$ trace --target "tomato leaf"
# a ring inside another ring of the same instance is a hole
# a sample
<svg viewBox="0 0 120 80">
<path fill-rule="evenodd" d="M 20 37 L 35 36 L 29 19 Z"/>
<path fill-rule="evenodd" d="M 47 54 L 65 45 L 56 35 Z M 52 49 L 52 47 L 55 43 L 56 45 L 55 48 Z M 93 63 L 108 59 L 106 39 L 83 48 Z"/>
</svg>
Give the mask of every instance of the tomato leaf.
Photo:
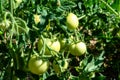
<svg viewBox="0 0 120 80">
<path fill-rule="evenodd" d="M 95 58 L 96 57 L 91 56 L 83 60 L 82 65 L 83 66 L 85 66 L 84 71 L 86 72 L 90 72 L 94 71 L 99 70 L 99 69 L 103 63 L 104 58 L 103 57 L 104 52 L 102 52 L 99 56 Z"/>
</svg>

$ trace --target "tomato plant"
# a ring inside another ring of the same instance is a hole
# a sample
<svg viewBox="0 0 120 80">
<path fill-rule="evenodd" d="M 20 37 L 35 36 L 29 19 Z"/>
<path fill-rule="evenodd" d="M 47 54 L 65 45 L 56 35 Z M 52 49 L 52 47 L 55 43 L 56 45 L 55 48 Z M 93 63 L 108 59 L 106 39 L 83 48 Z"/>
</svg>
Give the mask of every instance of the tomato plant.
<svg viewBox="0 0 120 80">
<path fill-rule="evenodd" d="M 119 80 L 120 70 L 120 65 L 119 67 L 120 61 L 120 43 L 119 45 L 120 37 L 120 1 L 118 0 L 61 0 L 0 0 L 0 80 L 27 80 L 25 79 L 34 80 L 80 80 L 84 79 L 87 80 Z M 32 56 L 36 54 L 38 56 Z"/>
</svg>

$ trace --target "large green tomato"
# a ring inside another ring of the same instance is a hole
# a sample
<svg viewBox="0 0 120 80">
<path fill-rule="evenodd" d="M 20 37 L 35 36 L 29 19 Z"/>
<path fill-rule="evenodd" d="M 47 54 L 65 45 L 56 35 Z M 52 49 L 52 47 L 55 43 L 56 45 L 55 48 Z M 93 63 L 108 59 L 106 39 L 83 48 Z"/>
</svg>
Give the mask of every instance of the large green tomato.
<svg viewBox="0 0 120 80">
<path fill-rule="evenodd" d="M 76 15 L 72 13 L 69 13 L 66 19 L 66 24 L 68 28 L 68 29 L 73 30 L 77 28 L 79 24 L 79 21 Z"/>
<path fill-rule="evenodd" d="M 49 62 L 45 60 L 45 61 L 41 59 L 39 59 L 35 56 L 31 57 L 28 64 L 29 70 L 33 73 L 38 75 L 42 74 L 47 71 L 47 70 L 49 66 Z"/>
<path fill-rule="evenodd" d="M 56 54 L 56 52 L 59 52 L 60 51 L 60 42 L 57 40 L 57 41 L 53 41 L 53 42 L 49 38 L 46 38 L 44 40 L 45 41 L 45 45 L 47 45 L 47 46 L 45 46 L 45 53 L 46 55 L 50 55 L 51 54 L 50 49 L 52 50 L 53 53 Z M 42 39 L 39 39 L 39 41 L 38 41 L 38 50 L 41 51 L 43 47 L 43 42 Z M 49 46 L 47 47 L 47 46 Z M 48 47 L 50 47 L 48 48 Z M 49 49 L 49 48 L 51 48 Z"/>
<path fill-rule="evenodd" d="M 69 51 L 70 51 L 72 55 L 79 56 L 83 55 L 86 51 L 87 50 L 86 45 L 84 42 L 78 42 L 80 43 L 72 44 L 70 46 Z"/>
<path fill-rule="evenodd" d="M 68 67 L 68 65 L 69 65 L 67 60 L 62 60 L 64 61 L 60 60 L 56 61 L 54 59 L 53 64 L 53 68 L 55 72 L 56 73 L 60 73 L 65 71 Z"/>
</svg>

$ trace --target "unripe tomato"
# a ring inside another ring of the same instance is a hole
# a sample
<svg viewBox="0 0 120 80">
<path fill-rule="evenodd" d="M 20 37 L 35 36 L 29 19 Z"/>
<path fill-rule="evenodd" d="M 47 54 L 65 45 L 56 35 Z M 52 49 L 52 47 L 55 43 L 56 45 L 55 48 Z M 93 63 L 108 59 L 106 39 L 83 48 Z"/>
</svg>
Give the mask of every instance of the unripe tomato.
<svg viewBox="0 0 120 80">
<path fill-rule="evenodd" d="M 61 6 L 61 4 L 60 0 L 57 0 L 57 6 Z"/>
<path fill-rule="evenodd" d="M 79 56 L 83 55 L 86 51 L 87 50 L 86 45 L 84 42 L 78 42 L 80 43 L 72 44 L 71 44 L 69 49 L 72 55 Z"/>
<path fill-rule="evenodd" d="M 21 0 L 15 0 L 16 2 L 17 3 L 19 4 L 23 1 Z"/>
<path fill-rule="evenodd" d="M 71 44 L 69 48 L 69 50 L 71 53 L 71 54 L 75 53 L 75 48 L 76 44 Z"/>
<path fill-rule="evenodd" d="M 1 22 L 0 25 L 0 29 L 5 30 L 6 26 L 5 27 L 5 23 Z"/>
<path fill-rule="evenodd" d="M 50 49 L 54 50 L 54 51 L 52 51 L 55 54 L 55 53 L 60 51 L 60 42 L 58 40 L 57 41 L 53 41 L 53 42 L 49 39 L 48 38 L 44 39 L 45 43 L 47 45 L 45 48 L 45 54 L 50 55 L 51 53 L 50 50 L 48 48 L 49 47 Z M 38 50 L 41 51 L 43 47 L 43 42 L 42 39 L 39 39 L 39 41 L 38 41 Z M 49 46 L 47 47 L 47 46 Z M 55 51 L 57 51 L 55 52 Z"/>
<path fill-rule="evenodd" d="M 55 72 L 56 73 L 60 73 L 61 71 L 59 64 L 55 61 L 53 61 L 53 68 Z"/>
<path fill-rule="evenodd" d="M 33 73 L 38 75 L 42 74 L 47 71 L 47 70 L 49 66 L 49 62 L 45 60 L 45 61 L 41 59 L 39 59 L 35 56 L 34 56 L 30 58 L 28 65 L 29 70 Z"/>
<path fill-rule="evenodd" d="M 46 38 L 45 37 L 44 42 L 43 41 L 42 39 L 39 39 L 38 44 L 38 50 L 41 51 L 43 47 L 44 44 L 43 43 L 44 43 L 48 46 L 50 46 L 52 43 L 50 39 Z M 49 52 L 48 48 L 46 46 L 45 48 L 45 54 L 48 54 Z"/>
<path fill-rule="evenodd" d="M 54 59 L 53 64 L 53 68 L 55 72 L 55 73 L 59 73 L 63 72 L 67 69 L 69 64 L 68 64 L 67 60 L 62 60 L 64 61 L 60 60 L 56 61 Z"/>
<path fill-rule="evenodd" d="M 68 28 L 68 29 L 73 30 L 77 28 L 79 24 L 79 21 L 76 15 L 72 13 L 69 13 L 66 19 L 66 24 Z"/>
<path fill-rule="evenodd" d="M 0 29 L 5 30 L 9 28 L 11 23 L 9 20 L 4 21 L 0 22 Z"/>
<path fill-rule="evenodd" d="M 66 39 L 61 39 L 60 41 L 61 49 L 64 49 L 66 46 Z"/>
<path fill-rule="evenodd" d="M 57 39 L 57 41 L 54 41 L 50 47 L 51 49 L 56 51 L 57 52 L 61 51 L 60 50 L 60 43 Z"/>
</svg>

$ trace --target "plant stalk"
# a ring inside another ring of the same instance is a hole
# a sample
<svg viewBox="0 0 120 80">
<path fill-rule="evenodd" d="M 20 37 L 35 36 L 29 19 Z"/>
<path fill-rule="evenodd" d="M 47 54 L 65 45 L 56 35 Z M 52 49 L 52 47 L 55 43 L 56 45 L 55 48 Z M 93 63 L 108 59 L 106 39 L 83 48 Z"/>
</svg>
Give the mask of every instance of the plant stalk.
<svg viewBox="0 0 120 80">
<path fill-rule="evenodd" d="M 120 17 L 118 13 L 107 3 L 103 0 L 100 1 L 107 6 L 116 16 Z"/>
<path fill-rule="evenodd" d="M 11 14 L 13 15 L 13 0 L 9 0 L 10 4 L 9 5 Z"/>
<path fill-rule="evenodd" d="M 2 4 L 2 0 L 0 0 L 0 13 L 2 13 L 3 9 Z"/>
</svg>

